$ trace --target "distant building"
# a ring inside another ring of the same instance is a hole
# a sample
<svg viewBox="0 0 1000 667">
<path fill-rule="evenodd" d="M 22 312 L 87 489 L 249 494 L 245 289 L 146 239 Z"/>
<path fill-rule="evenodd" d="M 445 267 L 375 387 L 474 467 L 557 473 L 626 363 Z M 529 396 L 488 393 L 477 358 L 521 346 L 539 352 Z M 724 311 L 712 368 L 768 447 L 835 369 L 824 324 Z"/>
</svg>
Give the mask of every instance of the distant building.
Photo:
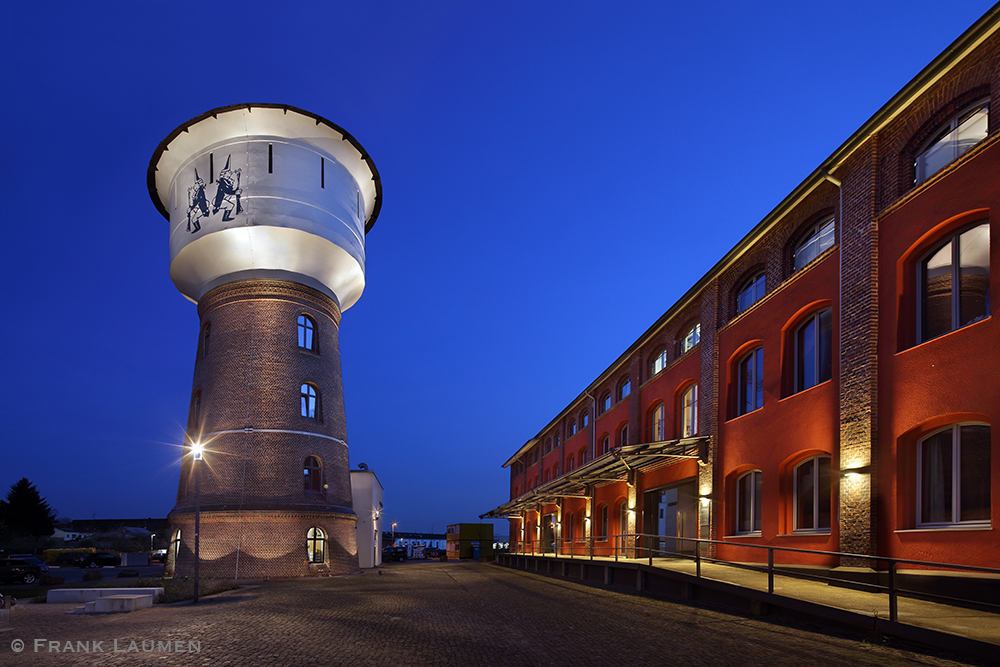
<svg viewBox="0 0 1000 667">
<path fill-rule="evenodd" d="M 483 516 L 510 519 L 512 549 L 540 553 L 640 556 L 670 552 L 695 553 L 695 538 L 716 540 L 701 551 L 732 560 L 767 560 L 766 545 L 1000 568 L 1000 453 L 1000 436 L 992 431 L 1000 411 L 1000 299 L 1000 234 L 994 242 L 992 214 L 1000 212 L 1000 118 L 992 109 L 992 94 L 1000 95 L 1000 6 L 995 6 L 859 128 L 760 222 L 747 221 L 750 232 L 543 428 L 507 457 L 510 501 Z M 725 197 L 724 172 L 753 173 L 754 156 L 741 155 L 737 136 L 729 156 L 719 156 L 717 197 Z M 854 565 L 834 555 L 785 554 L 784 558 L 818 566 Z M 713 218 L 712 201 L 705 202 L 705 220 Z M 704 220 L 674 223 L 706 226 Z"/>
<path fill-rule="evenodd" d="M 359 567 L 364 568 L 376 567 L 381 564 L 382 530 L 383 488 L 375 473 L 365 466 L 357 470 L 351 470 L 350 474 L 355 513 L 358 518 L 356 531 Z"/>
<path fill-rule="evenodd" d="M 448 526 L 446 535 L 447 539 L 447 555 L 449 559 L 455 559 L 466 558 L 477 559 L 481 558 L 492 559 L 494 555 L 493 523 L 462 523 Z"/>
</svg>

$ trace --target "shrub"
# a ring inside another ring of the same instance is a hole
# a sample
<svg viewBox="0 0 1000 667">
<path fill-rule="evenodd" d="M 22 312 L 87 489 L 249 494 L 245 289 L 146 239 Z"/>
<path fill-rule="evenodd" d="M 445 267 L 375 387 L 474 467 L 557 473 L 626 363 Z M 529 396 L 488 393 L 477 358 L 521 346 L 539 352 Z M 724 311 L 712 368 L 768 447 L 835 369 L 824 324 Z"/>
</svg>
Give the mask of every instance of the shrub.
<svg viewBox="0 0 1000 667">
<path fill-rule="evenodd" d="M 97 581 L 103 579 L 103 574 L 98 570 L 90 570 L 83 575 L 83 581 Z"/>
</svg>

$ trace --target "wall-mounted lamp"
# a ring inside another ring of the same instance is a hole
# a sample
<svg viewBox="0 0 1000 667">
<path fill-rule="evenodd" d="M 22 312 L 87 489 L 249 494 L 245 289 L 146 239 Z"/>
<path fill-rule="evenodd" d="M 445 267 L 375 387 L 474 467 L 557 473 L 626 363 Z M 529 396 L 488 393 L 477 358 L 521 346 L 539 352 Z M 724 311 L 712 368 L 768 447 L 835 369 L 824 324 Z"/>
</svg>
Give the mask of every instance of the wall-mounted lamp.
<svg viewBox="0 0 1000 667">
<path fill-rule="evenodd" d="M 702 504 L 708 504 L 712 501 L 711 500 L 710 496 L 706 495 L 703 495 L 699 497 L 699 499 Z"/>
<path fill-rule="evenodd" d="M 873 471 L 873 466 L 870 464 L 865 466 L 840 470 L 840 476 L 844 478 L 854 478 L 859 477 L 862 475 L 871 474 Z"/>
</svg>

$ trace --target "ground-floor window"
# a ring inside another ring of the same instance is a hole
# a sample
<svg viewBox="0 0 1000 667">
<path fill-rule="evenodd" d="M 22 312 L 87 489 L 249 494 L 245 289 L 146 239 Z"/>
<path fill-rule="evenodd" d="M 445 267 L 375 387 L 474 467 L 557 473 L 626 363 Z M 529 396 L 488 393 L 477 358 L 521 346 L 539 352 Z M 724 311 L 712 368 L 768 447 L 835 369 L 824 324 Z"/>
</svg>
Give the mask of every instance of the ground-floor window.
<svg viewBox="0 0 1000 667">
<path fill-rule="evenodd" d="M 317 527 L 312 527 L 307 532 L 307 545 L 308 561 L 311 563 L 322 563 L 326 562 L 326 549 L 327 537 L 325 531 Z"/>
<path fill-rule="evenodd" d="M 820 456 L 805 460 L 794 469 L 794 530 L 806 532 L 828 531 L 831 527 L 831 459 L 827 456 Z"/>
<path fill-rule="evenodd" d="M 736 519 L 736 534 L 760 533 L 761 529 L 761 500 L 762 474 L 760 470 L 754 470 L 743 475 L 737 480 L 736 491 L 736 502 L 737 506 Z"/>
<path fill-rule="evenodd" d="M 918 524 L 928 526 L 958 524 L 989 524 L 991 501 L 991 441 L 990 426 L 982 424 L 954 424 L 931 434 L 917 443 L 917 488 Z"/>
</svg>

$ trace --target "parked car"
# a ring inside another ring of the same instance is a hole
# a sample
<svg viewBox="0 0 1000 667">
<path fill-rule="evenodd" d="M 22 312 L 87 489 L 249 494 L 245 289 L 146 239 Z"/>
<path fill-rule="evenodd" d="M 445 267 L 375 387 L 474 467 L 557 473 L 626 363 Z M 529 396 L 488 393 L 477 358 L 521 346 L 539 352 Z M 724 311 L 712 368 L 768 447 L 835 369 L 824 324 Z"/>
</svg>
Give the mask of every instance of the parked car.
<svg viewBox="0 0 1000 667">
<path fill-rule="evenodd" d="M 150 559 L 152 561 L 159 562 L 163 563 L 166 562 L 167 553 L 167 549 L 160 549 L 152 552 Z"/>
<path fill-rule="evenodd" d="M 95 554 L 89 554 L 79 557 L 74 560 L 74 564 L 81 568 L 94 568 L 118 565 L 118 559 L 114 554 L 106 553 L 97 553 Z"/>
<path fill-rule="evenodd" d="M 439 558 L 445 555 L 445 550 L 439 548 L 433 547 L 429 547 L 424 549 L 423 553 L 425 558 Z"/>
<path fill-rule="evenodd" d="M 406 547 L 399 546 L 395 547 L 393 546 L 383 547 L 382 554 L 382 558 L 383 562 L 404 561 L 408 559 Z"/>
<path fill-rule="evenodd" d="M 41 568 L 41 573 L 46 575 L 49 571 L 49 566 L 41 560 L 30 554 L 13 554 L 8 557 L 12 558 L 24 560 L 32 564 L 37 565 Z"/>
<path fill-rule="evenodd" d="M 32 584 L 41 576 L 42 572 L 39 566 L 18 558 L 0 558 L 0 581 L 8 583 L 15 583 L 20 582 L 26 584 Z"/>
<path fill-rule="evenodd" d="M 67 552 L 59 553 L 55 558 L 54 565 L 62 567 L 76 564 L 75 560 L 80 557 L 88 554 L 88 552 L 82 551 L 75 551 L 73 552 Z"/>
</svg>

